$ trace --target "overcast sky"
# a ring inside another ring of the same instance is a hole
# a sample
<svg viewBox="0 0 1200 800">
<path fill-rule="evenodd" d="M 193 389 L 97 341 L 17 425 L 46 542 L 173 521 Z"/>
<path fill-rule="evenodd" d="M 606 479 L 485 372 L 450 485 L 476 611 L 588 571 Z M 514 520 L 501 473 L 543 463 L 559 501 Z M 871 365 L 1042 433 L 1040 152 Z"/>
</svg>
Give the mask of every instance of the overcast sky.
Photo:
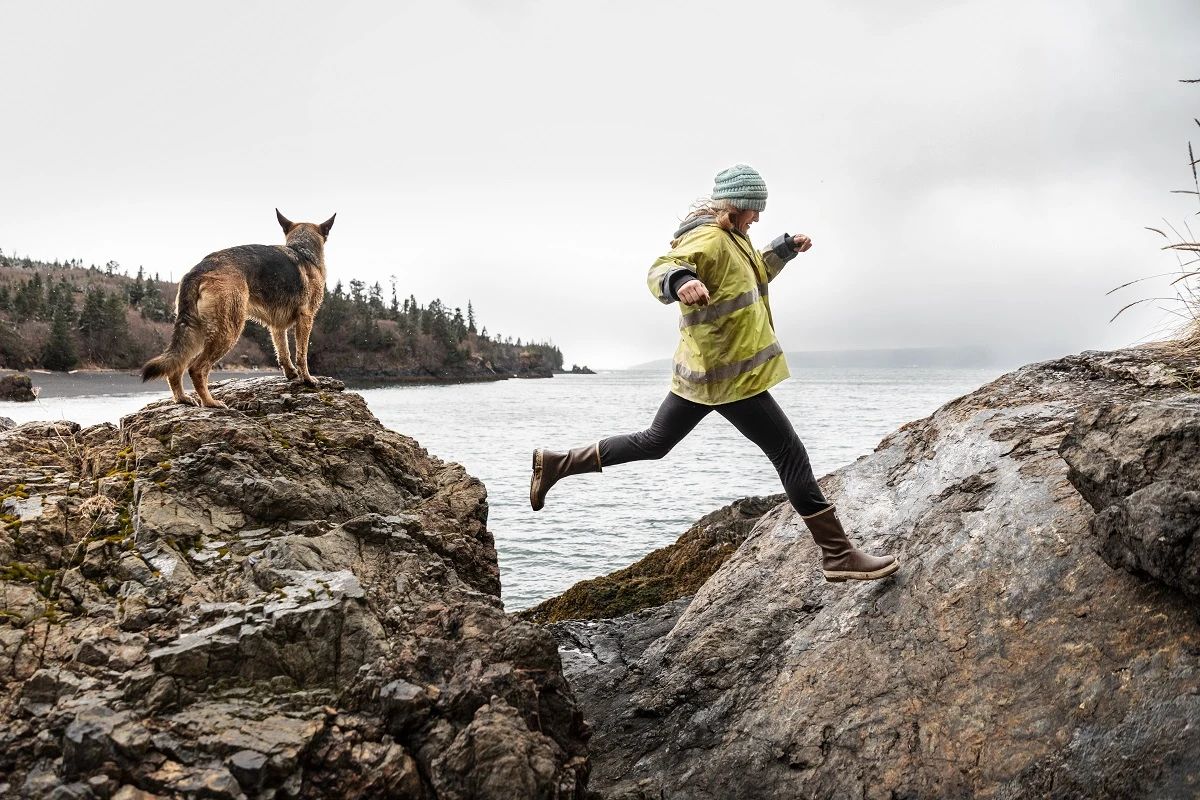
<svg viewBox="0 0 1200 800">
<path fill-rule="evenodd" d="M 1105 298 L 1118 283 L 1172 268 L 1144 226 L 1195 215 L 1195 203 L 1168 191 L 1188 187 L 1186 141 L 1199 141 L 1200 87 L 1176 82 L 1200 76 L 1200 3 L 1195 0 L 1023 2 L 704 3 L 604 2 L 250 3 L 21 3 L 1 1 L 0 248 L 47 259 L 76 257 L 179 276 L 208 252 L 235 244 L 281 242 L 273 208 L 298 221 L 338 216 L 327 250 L 330 281 L 397 279 L 401 294 L 465 307 L 469 298 L 491 333 L 554 340 L 574 362 L 613 368 L 671 355 L 676 337 L 676 312 L 649 297 L 644 275 L 692 200 L 710 190 L 714 173 L 737 161 L 756 166 L 769 187 L 768 207 L 751 235 L 761 247 L 781 231 L 808 233 L 815 242 L 771 287 L 779 338 L 788 350 L 985 344 L 1005 358 L 1027 359 L 1135 343 L 1159 327 L 1165 315 L 1152 309 L 1107 323 L 1122 303 L 1163 291 L 1163 281 Z"/>
</svg>

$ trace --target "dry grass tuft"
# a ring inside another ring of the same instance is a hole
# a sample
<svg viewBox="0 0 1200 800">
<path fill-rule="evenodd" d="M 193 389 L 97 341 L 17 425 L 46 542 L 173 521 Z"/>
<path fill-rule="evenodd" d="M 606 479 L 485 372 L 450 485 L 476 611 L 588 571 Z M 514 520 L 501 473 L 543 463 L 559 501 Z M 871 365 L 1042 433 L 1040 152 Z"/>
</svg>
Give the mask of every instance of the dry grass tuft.
<svg viewBox="0 0 1200 800">
<path fill-rule="evenodd" d="M 1167 304 L 1159 307 L 1175 318 L 1176 325 L 1171 326 L 1174 336 L 1168 344 L 1182 353 L 1200 353 L 1200 239 L 1185 219 L 1181 230 L 1164 219 L 1167 231 L 1152 227 L 1146 228 L 1168 241 L 1161 249 L 1173 253 L 1177 263 L 1173 270 L 1128 282 L 1111 290 L 1108 295 L 1147 280 L 1170 278 L 1168 286 L 1174 295 L 1143 298 L 1125 305 L 1112 318 L 1111 322 L 1130 308 L 1148 302 L 1162 302 Z M 1192 142 L 1188 141 L 1188 164 L 1193 180 L 1193 189 L 1173 190 L 1173 194 L 1192 195 L 1200 204 L 1200 176 L 1197 168 L 1200 162 L 1196 157 Z M 1181 83 L 1200 84 L 1200 79 L 1182 80 Z M 1193 120 L 1200 128 L 1200 119 Z"/>
</svg>

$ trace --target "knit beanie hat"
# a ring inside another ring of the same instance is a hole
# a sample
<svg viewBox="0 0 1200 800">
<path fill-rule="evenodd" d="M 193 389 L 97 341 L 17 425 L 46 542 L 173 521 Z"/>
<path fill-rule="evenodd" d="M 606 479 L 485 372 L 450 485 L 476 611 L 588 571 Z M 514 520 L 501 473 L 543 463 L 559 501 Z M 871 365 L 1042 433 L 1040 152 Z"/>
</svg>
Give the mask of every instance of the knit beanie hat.
<svg viewBox="0 0 1200 800">
<path fill-rule="evenodd" d="M 712 200 L 728 200 L 733 207 L 743 210 L 766 210 L 767 188 L 760 174 L 749 165 L 739 164 L 722 171 L 716 175 L 714 188 L 712 195 Z"/>
</svg>

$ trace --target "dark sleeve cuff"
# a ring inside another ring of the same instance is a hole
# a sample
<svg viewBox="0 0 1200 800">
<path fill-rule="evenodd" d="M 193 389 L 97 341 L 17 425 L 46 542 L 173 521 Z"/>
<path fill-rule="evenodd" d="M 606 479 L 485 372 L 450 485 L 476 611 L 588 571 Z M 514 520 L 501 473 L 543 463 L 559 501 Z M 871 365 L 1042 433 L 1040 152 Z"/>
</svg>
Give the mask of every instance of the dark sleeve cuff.
<svg viewBox="0 0 1200 800">
<path fill-rule="evenodd" d="M 697 274 L 691 270 L 684 268 L 680 268 L 669 272 L 664 281 L 664 294 L 672 301 L 676 301 L 679 299 L 678 294 L 679 289 L 685 284 L 691 280 L 699 279 Z"/>
<path fill-rule="evenodd" d="M 796 256 L 797 252 L 794 240 L 792 236 L 785 232 L 781 235 L 771 242 L 770 248 L 781 261 L 786 263 Z"/>
</svg>

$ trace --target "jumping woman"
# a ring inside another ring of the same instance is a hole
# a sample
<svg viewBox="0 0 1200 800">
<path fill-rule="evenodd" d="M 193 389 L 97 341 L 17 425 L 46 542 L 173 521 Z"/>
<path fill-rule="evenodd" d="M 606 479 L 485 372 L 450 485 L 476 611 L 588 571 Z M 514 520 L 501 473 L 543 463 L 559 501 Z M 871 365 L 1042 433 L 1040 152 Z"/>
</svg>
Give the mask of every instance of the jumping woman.
<svg viewBox="0 0 1200 800">
<path fill-rule="evenodd" d="M 711 198 L 692 211 L 675 233 L 669 252 L 655 261 L 648 274 L 649 291 L 662 303 L 680 302 L 680 342 L 675 355 L 672 386 L 648 430 L 616 436 L 564 453 L 535 449 L 529 501 L 534 511 L 542 509 L 548 491 L 562 478 L 629 462 L 662 458 L 712 410 L 718 412 L 765 453 L 776 469 L 789 499 L 823 553 L 823 574 L 828 581 L 873 580 L 893 574 L 900 566 L 894 556 L 874 557 L 856 549 L 847 537 L 833 505 L 826 500 L 814 476 L 806 450 L 769 389 L 790 376 L 785 358 L 775 335 L 767 287 L 789 261 L 812 246 L 808 236 L 783 234 L 761 253 L 755 250 L 746 234 L 766 206 L 767 188 L 761 176 L 748 165 L 736 165 L 717 174 Z"/>
</svg>

